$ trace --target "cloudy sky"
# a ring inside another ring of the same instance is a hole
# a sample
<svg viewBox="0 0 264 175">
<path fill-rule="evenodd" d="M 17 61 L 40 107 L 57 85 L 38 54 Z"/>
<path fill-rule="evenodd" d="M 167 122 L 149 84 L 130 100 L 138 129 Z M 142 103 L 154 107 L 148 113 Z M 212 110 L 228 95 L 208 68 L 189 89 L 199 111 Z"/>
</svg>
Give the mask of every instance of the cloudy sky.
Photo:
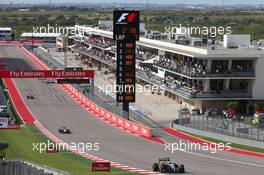
<svg viewBox="0 0 264 175">
<path fill-rule="evenodd" d="M 213 5 L 218 4 L 216 5 L 222 4 L 222 2 L 223 0 L 148 0 L 149 2 L 150 3 L 167 3 L 165 4 L 174 3 L 195 4 L 203 3 L 207 4 L 211 4 Z M 147 0 L 95 0 L 71 0 L 51 0 L 51 2 L 56 3 L 70 3 L 74 2 L 78 3 L 85 2 L 90 2 L 88 3 L 95 2 L 99 3 L 102 2 L 110 2 L 108 3 L 115 2 L 127 2 L 131 3 L 135 2 L 139 2 L 143 3 L 147 1 Z M 227 5 L 242 4 L 264 4 L 264 0 L 224 0 Z M 0 3 L 7 3 L 11 2 L 16 3 L 47 3 L 50 1 L 48 0 L 0 0 Z"/>
</svg>

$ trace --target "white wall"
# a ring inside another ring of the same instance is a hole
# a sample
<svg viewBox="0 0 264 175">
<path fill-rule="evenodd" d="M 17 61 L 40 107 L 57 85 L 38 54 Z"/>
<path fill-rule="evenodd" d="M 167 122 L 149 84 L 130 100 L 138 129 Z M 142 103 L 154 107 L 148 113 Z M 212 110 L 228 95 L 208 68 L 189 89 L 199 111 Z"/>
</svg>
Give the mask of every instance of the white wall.
<svg viewBox="0 0 264 175">
<path fill-rule="evenodd" d="M 162 56 L 165 55 L 165 51 L 163 50 L 158 49 L 158 55 Z"/>
<path fill-rule="evenodd" d="M 226 48 L 239 47 L 239 45 L 249 45 L 250 43 L 251 38 L 249 34 L 233 34 L 229 35 L 224 35 L 224 47 Z"/>
<path fill-rule="evenodd" d="M 254 99 L 263 100 L 264 98 L 264 54 L 260 56 L 256 61 L 255 65 L 255 69 L 256 75 L 255 80 L 253 84 L 253 97 Z"/>
</svg>

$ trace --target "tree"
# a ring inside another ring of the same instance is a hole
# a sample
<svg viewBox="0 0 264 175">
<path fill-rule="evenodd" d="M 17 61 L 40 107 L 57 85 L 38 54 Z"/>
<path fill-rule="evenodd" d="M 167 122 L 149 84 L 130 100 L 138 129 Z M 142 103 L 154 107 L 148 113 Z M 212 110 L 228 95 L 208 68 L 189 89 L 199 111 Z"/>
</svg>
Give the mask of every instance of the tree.
<svg viewBox="0 0 264 175">
<path fill-rule="evenodd" d="M 64 15 L 60 15 L 56 17 L 55 20 L 57 23 L 58 24 L 63 25 L 65 23 L 66 19 Z"/>
</svg>

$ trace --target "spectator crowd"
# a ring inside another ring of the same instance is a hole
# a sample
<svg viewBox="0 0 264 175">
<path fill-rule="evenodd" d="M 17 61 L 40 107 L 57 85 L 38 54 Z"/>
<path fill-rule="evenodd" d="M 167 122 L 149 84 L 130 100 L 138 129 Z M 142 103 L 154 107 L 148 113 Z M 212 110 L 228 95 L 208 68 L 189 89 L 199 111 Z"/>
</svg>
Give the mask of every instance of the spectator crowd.
<svg viewBox="0 0 264 175">
<path fill-rule="evenodd" d="M 115 45 L 115 41 L 111 39 L 103 38 L 99 36 L 89 36 L 86 40 L 85 38 L 85 42 L 87 42 L 89 44 L 95 45 L 103 48 L 107 48 Z"/>
</svg>

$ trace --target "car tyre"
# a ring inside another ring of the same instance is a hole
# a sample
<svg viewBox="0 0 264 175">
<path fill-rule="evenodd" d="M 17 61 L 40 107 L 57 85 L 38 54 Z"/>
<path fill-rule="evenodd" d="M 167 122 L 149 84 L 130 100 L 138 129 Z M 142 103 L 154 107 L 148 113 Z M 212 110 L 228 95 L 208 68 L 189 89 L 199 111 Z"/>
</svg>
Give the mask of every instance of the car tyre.
<svg viewBox="0 0 264 175">
<path fill-rule="evenodd" d="M 179 167 L 179 173 L 185 173 L 185 169 L 184 165 L 181 164 Z"/>
<path fill-rule="evenodd" d="M 159 171 L 159 167 L 158 163 L 154 163 L 152 167 L 153 172 L 158 172 Z"/>
</svg>

